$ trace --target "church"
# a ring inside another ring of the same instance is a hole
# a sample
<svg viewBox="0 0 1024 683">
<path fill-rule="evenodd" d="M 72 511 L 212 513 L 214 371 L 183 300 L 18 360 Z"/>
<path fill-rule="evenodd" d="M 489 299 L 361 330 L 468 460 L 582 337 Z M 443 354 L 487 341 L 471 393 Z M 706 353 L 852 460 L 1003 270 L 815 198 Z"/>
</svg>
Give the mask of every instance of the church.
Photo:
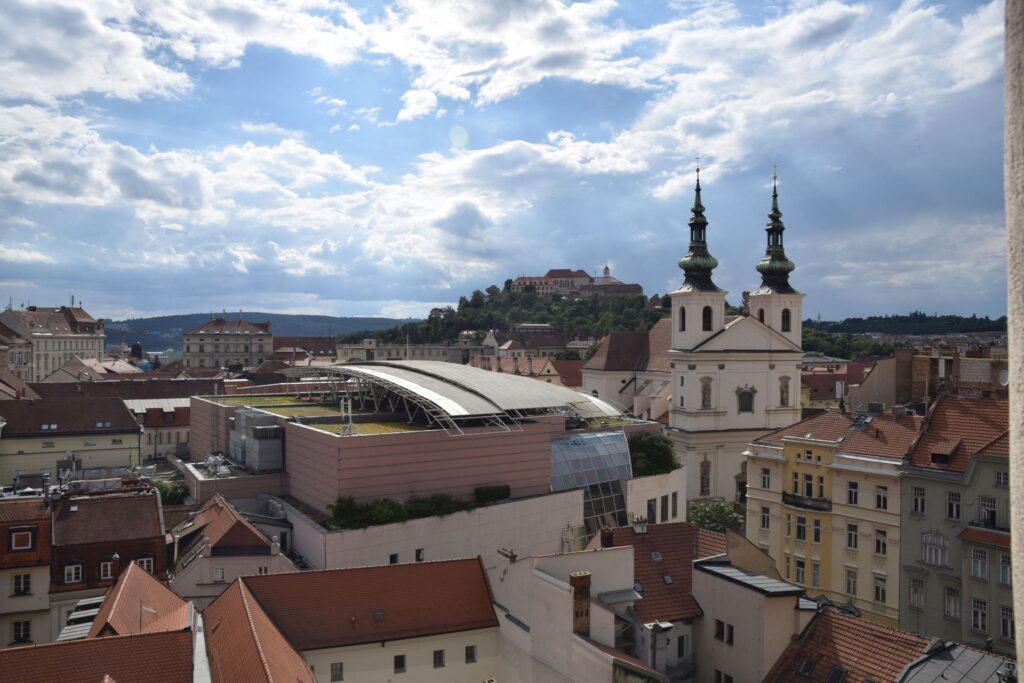
<svg viewBox="0 0 1024 683">
<path fill-rule="evenodd" d="M 702 202 L 698 167 L 694 204 L 691 211 L 689 252 L 678 262 L 685 275 L 682 287 L 670 294 L 673 314 L 645 333 L 611 333 L 583 369 L 584 390 L 632 411 L 635 415 L 665 422 L 679 458 L 687 470 L 687 501 L 716 498 L 743 503 L 746 485 L 746 458 L 742 455 L 750 441 L 771 430 L 791 425 L 800 419 L 801 319 L 803 295 L 789 284 L 789 275 L 795 266 L 785 255 L 783 241 L 784 226 L 778 204 L 777 179 L 773 177 L 772 205 L 768 216 L 766 253 L 756 267 L 762 279 L 759 287 L 745 296 L 741 315 L 726 315 L 726 294 L 713 281 L 713 270 L 719 265 L 708 249 L 708 222 Z"/>
</svg>

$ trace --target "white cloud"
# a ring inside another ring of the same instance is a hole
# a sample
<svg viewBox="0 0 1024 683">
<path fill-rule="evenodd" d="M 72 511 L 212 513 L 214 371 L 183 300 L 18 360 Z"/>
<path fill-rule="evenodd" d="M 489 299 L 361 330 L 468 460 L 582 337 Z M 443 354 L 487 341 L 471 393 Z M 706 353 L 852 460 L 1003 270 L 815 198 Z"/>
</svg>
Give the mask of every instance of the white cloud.
<svg viewBox="0 0 1024 683">
<path fill-rule="evenodd" d="M 35 249 L 27 245 L 22 244 L 9 246 L 0 245 L 0 261 L 23 263 L 54 263 L 55 259 L 51 255 Z"/>
<path fill-rule="evenodd" d="M 295 138 L 304 138 L 304 132 L 286 129 L 273 122 L 259 123 L 245 121 L 241 123 L 241 128 L 244 132 L 253 134 Z"/>
<path fill-rule="evenodd" d="M 433 112 L 437 106 L 437 98 L 435 94 L 429 90 L 420 90 L 410 90 L 403 94 L 401 98 L 403 106 L 396 118 L 397 121 L 406 121 L 425 116 Z"/>
</svg>

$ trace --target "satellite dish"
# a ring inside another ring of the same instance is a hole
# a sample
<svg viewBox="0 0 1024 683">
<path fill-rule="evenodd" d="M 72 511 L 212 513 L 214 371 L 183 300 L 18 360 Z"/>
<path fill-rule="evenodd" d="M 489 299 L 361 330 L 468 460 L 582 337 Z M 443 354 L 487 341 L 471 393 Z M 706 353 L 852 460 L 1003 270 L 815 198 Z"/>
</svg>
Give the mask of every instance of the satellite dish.
<svg viewBox="0 0 1024 683">
<path fill-rule="evenodd" d="M 1009 375 L 1007 370 L 1005 368 L 999 372 L 998 381 L 1001 386 L 1008 386 L 1009 382 Z"/>
</svg>

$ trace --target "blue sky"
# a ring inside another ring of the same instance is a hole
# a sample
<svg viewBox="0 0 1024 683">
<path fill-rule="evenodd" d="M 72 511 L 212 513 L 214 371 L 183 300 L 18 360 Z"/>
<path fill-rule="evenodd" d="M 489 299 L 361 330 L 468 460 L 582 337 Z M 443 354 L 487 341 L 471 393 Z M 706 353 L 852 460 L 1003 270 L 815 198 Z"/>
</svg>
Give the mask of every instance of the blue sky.
<svg viewBox="0 0 1024 683">
<path fill-rule="evenodd" d="M 738 3 L 722 0 L 556 2 L 552 0 L 411 0 L 389 4 L 327 0 L 8 1 L 0 4 L 0 295 L 4 303 L 56 305 L 76 294 L 93 314 L 110 318 L 239 308 L 346 315 L 424 316 L 431 308 L 510 277 L 564 266 L 597 271 L 607 263 L 618 278 L 661 294 L 681 284 L 696 156 L 701 154 L 710 250 L 721 262 L 715 278 L 735 302 L 758 282 L 773 161 L 778 164 L 788 255 L 798 265 L 791 281 L 806 295 L 804 314 L 826 318 L 911 311 L 1003 315 L 1006 308 L 1002 159 L 1002 2 L 828 2 Z"/>
</svg>

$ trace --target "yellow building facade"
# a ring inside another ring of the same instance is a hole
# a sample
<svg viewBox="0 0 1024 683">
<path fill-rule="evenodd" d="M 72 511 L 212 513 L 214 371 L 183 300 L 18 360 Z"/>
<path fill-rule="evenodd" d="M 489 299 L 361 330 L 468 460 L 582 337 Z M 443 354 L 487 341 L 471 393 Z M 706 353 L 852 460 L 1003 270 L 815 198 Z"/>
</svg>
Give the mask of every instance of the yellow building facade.
<svg viewBox="0 0 1024 683">
<path fill-rule="evenodd" d="M 4 438 L 0 432 L 0 482 L 8 486 L 16 475 L 33 475 L 49 472 L 54 484 L 57 480 L 57 463 L 73 454 L 78 460 L 77 466 L 78 472 L 90 468 L 132 466 L 140 465 L 140 452 L 142 436 L 141 428 L 135 433 L 104 433 Z"/>
</svg>

